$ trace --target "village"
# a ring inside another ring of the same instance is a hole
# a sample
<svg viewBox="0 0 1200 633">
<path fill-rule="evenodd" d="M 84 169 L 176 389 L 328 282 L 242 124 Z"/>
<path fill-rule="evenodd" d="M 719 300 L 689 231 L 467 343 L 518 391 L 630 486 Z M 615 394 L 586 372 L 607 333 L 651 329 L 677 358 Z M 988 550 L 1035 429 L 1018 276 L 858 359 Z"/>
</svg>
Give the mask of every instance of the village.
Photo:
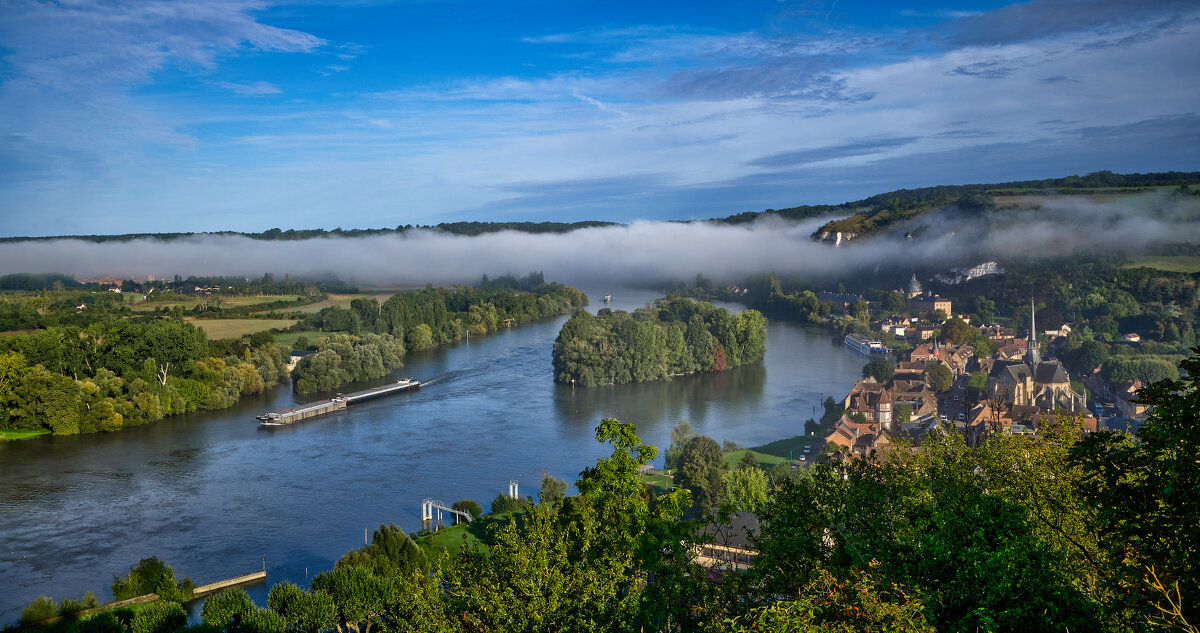
<svg viewBox="0 0 1200 633">
<path fill-rule="evenodd" d="M 924 290 L 914 275 L 904 290 L 908 318 L 890 317 L 870 322 L 873 330 L 912 342 L 912 348 L 897 354 L 869 336 L 853 333 L 846 335 L 846 347 L 860 353 L 871 362 L 841 401 L 842 414 L 805 458 L 836 453 L 853 460 L 884 453 L 900 441 L 906 446 L 919 446 L 925 437 L 935 433 L 956 432 L 972 446 L 995 434 L 1037 434 L 1044 426 L 1068 420 L 1090 433 L 1100 429 L 1136 430 L 1146 416 L 1145 407 L 1136 402 L 1136 391 L 1144 386 L 1139 379 L 1111 385 L 1102 379 L 1099 366 L 1086 375 L 1073 378 L 1053 352 L 1071 331 L 1070 324 L 1038 332 L 1031 302 L 1030 327 L 1022 338 L 1011 328 L 992 323 L 972 324 L 970 314 L 954 314 L 952 301 Z M 961 321 L 991 342 L 994 353 L 979 356 L 971 344 L 950 345 L 940 333 L 954 321 Z M 849 312 L 860 297 L 828 294 L 821 298 L 834 301 Z M 1137 345 L 1141 337 L 1132 332 L 1121 337 L 1120 344 Z"/>
</svg>

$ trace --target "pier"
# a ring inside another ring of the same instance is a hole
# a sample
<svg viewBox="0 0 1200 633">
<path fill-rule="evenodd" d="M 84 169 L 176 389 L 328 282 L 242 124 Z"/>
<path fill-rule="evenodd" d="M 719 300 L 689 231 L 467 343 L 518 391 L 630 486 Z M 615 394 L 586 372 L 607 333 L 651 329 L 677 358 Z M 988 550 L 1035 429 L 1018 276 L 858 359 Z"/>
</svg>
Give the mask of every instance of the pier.
<svg viewBox="0 0 1200 633">
<path fill-rule="evenodd" d="M 340 394 L 334 398 L 317 401 L 293 407 L 279 409 L 257 416 L 263 425 L 273 426 L 290 424 L 294 422 L 343 409 L 350 405 L 398 392 L 420 388 L 421 382 L 410 378 L 395 383 L 348 394 Z"/>
<path fill-rule="evenodd" d="M 241 586 L 255 583 L 265 581 L 266 577 L 266 571 L 264 570 L 196 587 L 193 592 L 193 599 L 200 598 L 205 596 L 230 587 Z"/>
</svg>

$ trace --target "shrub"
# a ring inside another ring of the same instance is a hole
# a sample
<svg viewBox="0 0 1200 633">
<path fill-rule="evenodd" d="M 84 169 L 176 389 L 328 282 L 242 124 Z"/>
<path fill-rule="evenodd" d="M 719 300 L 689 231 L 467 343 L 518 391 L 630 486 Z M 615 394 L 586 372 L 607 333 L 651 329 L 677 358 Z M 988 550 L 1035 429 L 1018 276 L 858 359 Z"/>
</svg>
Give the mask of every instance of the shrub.
<svg viewBox="0 0 1200 633">
<path fill-rule="evenodd" d="M 187 613 L 179 603 L 159 600 L 146 605 L 133 619 L 130 626 L 131 633 L 171 633 L 187 625 Z"/>
</svg>

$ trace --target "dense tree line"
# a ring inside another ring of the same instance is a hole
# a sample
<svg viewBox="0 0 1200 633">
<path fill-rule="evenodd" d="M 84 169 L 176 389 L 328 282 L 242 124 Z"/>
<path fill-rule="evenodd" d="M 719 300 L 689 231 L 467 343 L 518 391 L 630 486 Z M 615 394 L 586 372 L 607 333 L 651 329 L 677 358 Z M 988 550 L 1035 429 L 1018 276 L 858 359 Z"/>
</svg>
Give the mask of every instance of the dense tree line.
<svg viewBox="0 0 1200 633">
<path fill-rule="evenodd" d="M 401 366 L 405 350 L 402 342 L 389 334 L 366 334 L 362 336 L 335 334 L 321 340 L 318 353 L 304 356 L 293 370 L 292 375 L 295 390 L 301 393 L 333 390 L 347 383 L 383 377 L 393 369 Z"/>
<path fill-rule="evenodd" d="M 111 319 L 94 322 L 83 328 L 75 326 L 51 327 L 34 333 L 0 338 L 0 428 L 23 430 L 47 430 L 59 435 L 113 431 L 189 411 L 229 407 L 242 395 L 259 393 L 286 375 L 287 352 L 267 338 L 259 337 L 251 347 L 235 341 L 217 343 L 208 341 L 202 329 L 175 319 Z"/>
<path fill-rule="evenodd" d="M 500 277 L 497 283 L 486 282 L 483 288 L 460 286 L 449 288 L 432 288 L 396 294 L 381 304 L 373 298 L 355 298 L 348 307 L 332 306 L 306 316 L 300 327 L 348 334 L 329 337 L 320 346 L 317 354 L 306 356 L 297 366 L 293 377 L 296 389 L 303 393 L 335 389 L 351 381 L 380 377 L 401 364 L 405 351 L 420 351 L 439 345 L 460 340 L 470 334 L 482 335 L 508 325 L 519 325 L 543 318 L 567 313 L 586 304 L 587 297 L 575 288 L 544 281 L 542 273 L 532 273 L 524 278 Z"/>
<path fill-rule="evenodd" d="M 595 316 L 581 310 L 565 323 L 554 345 L 552 357 L 556 382 L 575 383 L 586 387 L 667 379 L 675 375 L 724 370 L 761 359 L 765 352 L 766 326 L 762 314 L 754 310 L 744 310 L 735 316 L 711 304 L 677 296 L 659 300 L 632 313 L 603 309 Z"/>
<path fill-rule="evenodd" d="M 631 425 L 608 419 L 597 428 L 597 440 L 613 444 L 612 454 L 579 474 L 576 497 L 552 496 L 497 524 L 480 545 L 463 545 L 454 556 L 430 560 L 398 527 L 380 526 L 371 545 L 350 552 L 305 589 L 284 582 L 271 589 L 265 607 L 257 607 L 238 589 L 208 598 L 200 614 L 205 626 L 226 633 L 446 631 L 973 631 L 977 630 L 1146 632 L 1154 630 L 1194 631 L 1200 592 L 1200 472 L 1194 460 L 1200 449 L 1200 358 L 1184 361 L 1189 379 L 1157 383 L 1141 394 L 1154 411 L 1136 435 L 1105 431 L 1084 436 L 1069 418 L 1044 427 L 1038 436 L 993 436 L 971 447 L 956 433 L 932 433 L 919 450 L 895 450 L 861 459 L 820 462 L 775 480 L 758 510 L 761 527 L 750 537 L 757 554 L 750 569 L 722 575 L 718 583 L 692 559 L 708 521 L 727 522 L 728 499 L 692 521 L 696 499 L 686 486 L 658 495 L 637 475 L 658 453 L 642 443 Z M 708 480 L 724 469 L 713 464 L 713 441 L 681 432 L 675 462 L 702 495 L 716 486 Z M 132 621 L 113 616 L 62 625 L 68 633 L 143 633 Z M 172 633 L 186 624 L 175 617 L 155 633 Z M 737 471 L 752 473 L 754 466 L 739 463 Z"/>
</svg>

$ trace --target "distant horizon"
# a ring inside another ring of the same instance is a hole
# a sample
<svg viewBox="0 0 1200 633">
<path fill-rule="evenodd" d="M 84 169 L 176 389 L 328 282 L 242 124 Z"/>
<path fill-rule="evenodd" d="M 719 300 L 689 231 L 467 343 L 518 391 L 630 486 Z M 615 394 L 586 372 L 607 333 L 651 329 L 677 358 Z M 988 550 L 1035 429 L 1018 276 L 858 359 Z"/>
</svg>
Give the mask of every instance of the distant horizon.
<svg viewBox="0 0 1200 633">
<path fill-rule="evenodd" d="M 203 236 L 236 235 L 256 235 L 276 230 L 283 232 L 293 231 L 300 233 L 314 231 L 334 232 L 339 230 L 349 232 L 396 231 L 405 226 L 410 226 L 414 229 L 436 229 L 442 224 L 472 223 L 491 224 L 518 223 L 541 224 L 562 224 L 569 225 L 595 223 L 626 225 L 637 222 L 705 222 L 722 220 L 741 213 L 764 213 L 785 209 L 827 205 L 837 206 L 858 203 L 872 196 L 901 191 L 917 190 L 930 187 L 977 186 L 1003 185 L 1013 182 L 1048 180 L 1087 176 L 1093 173 L 1113 173 L 1119 175 L 1180 173 L 1184 174 L 1199 173 L 1200 169 L 1170 169 L 1159 172 L 1130 172 L 1122 174 L 1111 170 L 1098 170 L 1094 172 L 1046 176 L 1015 181 L 996 182 L 941 183 L 919 187 L 907 187 L 886 191 L 875 191 L 859 199 L 830 203 L 816 203 L 804 202 L 766 207 L 758 210 L 745 209 L 701 218 L 633 218 L 622 221 L 587 218 L 570 221 L 545 220 L 532 218 L 520 220 L 469 220 L 445 218 L 431 224 L 412 224 L 408 223 L 392 226 L 375 226 L 353 227 L 341 226 L 327 227 L 294 227 L 274 226 L 256 230 L 241 231 L 229 229 L 143 233 L 113 233 L 18 235 L 0 235 L 0 243 L 27 240 L 102 238 L 128 237 L 133 239 L 191 235 Z"/>
<path fill-rule="evenodd" d="M 0 235 L 27 236 L 233 231 L 256 232 L 281 226 L 356 229 L 453 221 L 613 221 L 700 219 L 800 204 L 836 204 L 884 191 L 947 184 L 1022 180 L 1099 171 L 1157 172 L 1200 163 L 1199 47 L 1200 5 L 1186 1 L 1095 0 L 847 2 L 834 0 L 560 3 L 377 0 L 332 5 L 284 0 L 109 0 L 91 3 L 49 3 L 19 0 L 0 15 Z"/>
</svg>

